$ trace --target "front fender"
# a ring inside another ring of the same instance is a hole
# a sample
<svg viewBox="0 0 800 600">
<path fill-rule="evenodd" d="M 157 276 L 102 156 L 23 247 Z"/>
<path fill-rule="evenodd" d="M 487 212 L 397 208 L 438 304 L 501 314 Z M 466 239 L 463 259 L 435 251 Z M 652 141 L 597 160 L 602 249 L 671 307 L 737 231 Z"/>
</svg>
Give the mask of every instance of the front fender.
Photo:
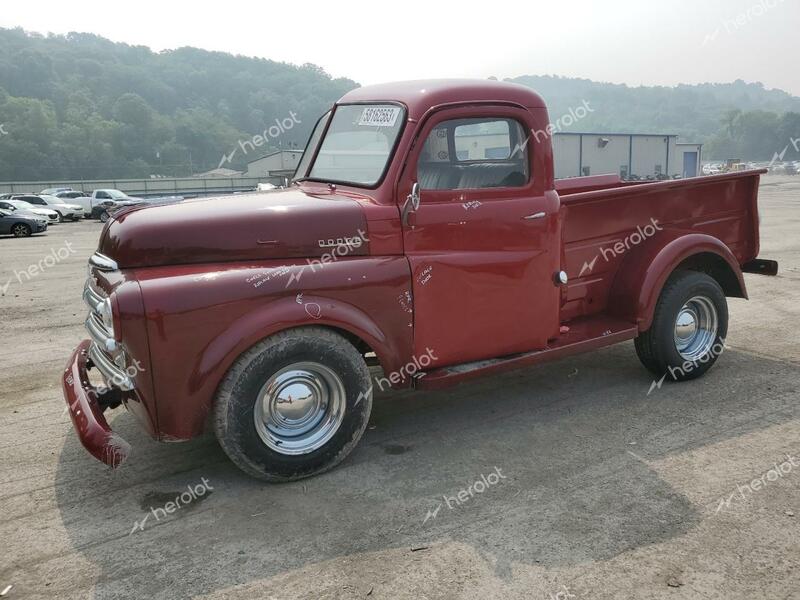
<svg viewBox="0 0 800 600">
<path fill-rule="evenodd" d="M 268 336 L 290 328 L 306 326 L 327 326 L 355 336 L 370 346 L 387 372 L 395 371 L 407 362 L 412 353 L 413 327 L 412 315 L 404 301 L 410 297 L 410 269 L 404 257 L 352 257 L 310 268 L 305 261 L 275 261 L 256 263 L 226 263 L 222 265 L 188 265 L 138 270 L 146 312 L 158 423 L 162 437 L 170 439 L 188 439 L 202 432 L 217 389 L 229 368 L 243 352 Z"/>
<path fill-rule="evenodd" d="M 726 290 L 728 295 L 747 298 L 747 293 L 741 267 L 730 249 L 721 241 L 713 236 L 681 230 L 664 230 L 649 239 L 625 258 L 613 282 L 609 303 L 610 311 L 613 315 L 637 322 L 640 331 L 645 331 L 651 326 L 656 304 L 664 285 L 669 277 L 680 264 L 702 255 L 712 255 L 723 261 L 738 284 L 738 290 Z"/>
<path fill-rule="evenodd" d="M 382 365 L 390 371 L 401 362 L 400 356 L 402 352 L 397 346 L 398 340 L 389 339 L 386 334 L 370 316 L 352 304 L 324 296 L 299 294 L 290 298 L 281 298 L 251 312 L 246 313 L 230 324 L 224 332 L 216 337 L 200 356 L 189 381 L 189 388 L 192 393 L 204 387 L 206 381 L 220 373 L 225 373 L 242 353 L 265 338 L 284 330 L 307 326 L 329 327 L 345 331 L 367 343 L 376 354 Z"/>
</svg>

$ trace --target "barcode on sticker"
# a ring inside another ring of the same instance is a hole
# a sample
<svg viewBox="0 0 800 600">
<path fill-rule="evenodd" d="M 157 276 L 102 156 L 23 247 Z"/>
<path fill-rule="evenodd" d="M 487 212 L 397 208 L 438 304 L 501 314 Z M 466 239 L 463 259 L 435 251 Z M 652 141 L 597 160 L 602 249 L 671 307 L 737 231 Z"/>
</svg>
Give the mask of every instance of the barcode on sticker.
<svg viewBox="0 0 800 600">
<path fill-rule="evenodd" d="M 397 118 L 400 113 L 400 107 L 365 107 L 361 115 L 358 126 L 365 126 L 390 127 L 395 125 Z"/>
</svg>

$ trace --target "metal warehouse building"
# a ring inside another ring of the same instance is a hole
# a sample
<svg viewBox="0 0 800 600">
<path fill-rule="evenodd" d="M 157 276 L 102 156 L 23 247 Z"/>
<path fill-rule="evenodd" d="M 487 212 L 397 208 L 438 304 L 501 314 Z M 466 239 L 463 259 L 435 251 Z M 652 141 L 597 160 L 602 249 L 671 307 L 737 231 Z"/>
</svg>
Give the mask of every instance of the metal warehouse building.
<svg viewBox="0 0 800 600">
<path fill-rule="evenodd" d="M 637 177 L 643 179 L 661 177 L 694 177 L 700 173 L 702 145 L 677 143 L 678 136 L 666 134 L 616 134 L 594 133 L 556 133 L 553 137 L 554 161 L 556 178 L 563 178 L 614 173 L 626 178 Z"/>
<path fill-rule="evenodd" d="M 303 153 L 303 149 L 291 149 L 289 150 L 279 150 L 258 158 L 248 162 L 247 167 L 246 176 L 250 177 L 267 178 L 268 181 L 277 185 L 283 185 L 286 178 L 292 177 L 299 163 L 301 157 Z"/>
<path fill-rule="evenodd" d="M 654 179 L 660 176 L 675 177 L 693 177 L 700 174 L 702 145 L 678 143 L 676 135 L 660 134 L 555 133 L 553 139 L 555 174 L 557 178 L 562 178 L 615 173 L 624 178 Z M 264 178 L 280 186 L 293 175 L 303 151 L 298 149 L 276 151 L 248 162 L 246 177 Z M 471 134 L 463 155 L 459 155 L 459 160 L 501 159 L 508 155 L 508 135 Z"/>
</svg>

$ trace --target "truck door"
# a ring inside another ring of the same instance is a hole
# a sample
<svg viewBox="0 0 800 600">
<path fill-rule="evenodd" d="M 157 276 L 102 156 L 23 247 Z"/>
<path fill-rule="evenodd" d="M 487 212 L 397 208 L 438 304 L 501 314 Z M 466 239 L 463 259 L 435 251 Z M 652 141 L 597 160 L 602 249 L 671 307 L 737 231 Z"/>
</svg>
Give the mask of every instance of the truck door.
<svg viewBox="0 0 800 600">
<path fill-rule="evenodd" d="M 424 124 L 409 154 L 398 187 L 398 202 L 402 209 L 416 182 L 419 190 L 419 205 L 403 219 L 404 245 L 412 273 L 415 357 L 431 352 L 437 367 L 502 356 L 546 347 L 547 340 L 558 335 L 559 288 L 554 281 L 560 266 L 559 196 L 552 190 L 545 190 L 544 160 L 550 160 L 550 153 L 532 160 L 536 149 L 531 136 L 531 115 L 527 110 L 500 106 L 475 106 L 446 109 L 433 114 Z"/>
</svg>

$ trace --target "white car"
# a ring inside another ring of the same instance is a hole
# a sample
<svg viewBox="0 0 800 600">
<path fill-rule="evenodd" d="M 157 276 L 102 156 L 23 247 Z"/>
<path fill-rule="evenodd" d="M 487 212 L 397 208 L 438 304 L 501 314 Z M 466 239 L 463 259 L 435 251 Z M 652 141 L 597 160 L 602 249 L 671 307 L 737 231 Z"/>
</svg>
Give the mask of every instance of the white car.
<svg viewBox="0 0 800 600">
<path fill-rule="evenodd" d="M 8 200 L 0 200 L 0 208 L 12 211 L 18 211 L 33 214 L 47 219 L 49 225 L 51 225 L 59 222 L 60 218 L 59 213 L 54 210 L 47 208 L 43 208 L 35 206 L 25 201 L 14 199 Z"/>
<path fill-rule="evenodd" d="M 74 221 L 83 218 L 84 212 L 83 207 L 77 204 L 69 204 L 58 198 L 44 194 L 39 195 L 23 195 L 14 197 L 15 200 L 22 200 L 38 207 L 51 209 L 56 211 L 59 215 L 59 220 L 62 221 L 69 219 Z"/>
</svg>

